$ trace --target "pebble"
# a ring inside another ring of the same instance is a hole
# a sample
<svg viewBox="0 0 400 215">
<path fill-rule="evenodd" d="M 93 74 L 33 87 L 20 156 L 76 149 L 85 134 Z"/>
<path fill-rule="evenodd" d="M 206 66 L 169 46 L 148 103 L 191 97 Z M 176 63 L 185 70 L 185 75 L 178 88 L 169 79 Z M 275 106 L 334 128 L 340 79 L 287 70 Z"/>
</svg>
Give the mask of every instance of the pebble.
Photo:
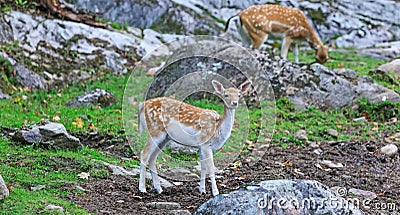
<svg viewBox="0 0 400 215">
<path fill-rule="evenodd" d="M 33 191 L 41 190 L 45 188 L 47 186 L 43 185 L 37 185 L 39 186 L 31 187 L 30 186 L 30 190 Z"/>
<path fill-rule="evenodd" d="M 323 160 L 322 163 L 323 164 L 331 168 L 342 168 L 345 166 L 341 163 L 335 163 L 329 160 Z"/>
<path fill-rule="evenodd" d="M 305 130 L 298 130 L 295 134 L 295 138 L 297 138 L 299 140 L 304 141 L 308 141 L 308 139 L 307 134 Z"/>
<path fill-rule="evenodd" d="M 321 155 L 323 153 L 322 149 L 318 148 L 314 150 L 313 153 L 319 155 Z"/>
<path fill-rule="evenodd" d="M 74 187 L 78 190 L 85 192 L 86 191 L 83 187 L 79 186 Z"/>
<path fill-rule="evenodd" d="M 64 209 L 60 206 L 58 206 L 50 204 L 51 205 L 47 205 L 45 208 L 45 210 L 57 210 L 61 212 L 64 212 Z"/>
<path fill-rule="evenodd" d="M 338 138 L 338 131 L 334 129 L 328 129 L 327 131 L 329 135 L 333 137 L 334 138 Z"/>
<path fill-rule="evenodd" d="M 361 118 L 356 118 L 352 120 L 355 122 L 365 122 L 366 120 L 366 118 L 364 117 L 359 117 Z"/>
<path fill-rule="evenodd" d="M 397 154 L 398 152 L 398 148 L 397 146 L 393 144 L 388 144 L 390 145 L 387 145 L 381 148 L 381 152 L 386 155 L 390 157 L 391 157 Z"/>
</svg>

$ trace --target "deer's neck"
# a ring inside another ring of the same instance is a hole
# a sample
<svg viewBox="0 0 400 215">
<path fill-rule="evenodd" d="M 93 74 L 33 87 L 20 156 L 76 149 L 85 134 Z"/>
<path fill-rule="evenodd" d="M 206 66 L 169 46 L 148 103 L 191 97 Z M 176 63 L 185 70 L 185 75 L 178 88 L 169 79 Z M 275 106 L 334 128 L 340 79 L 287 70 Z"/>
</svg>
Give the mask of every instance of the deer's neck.
<svg viewBox="0 0 400 215">
<path fill-rule="evenodd" d="M 218 126 L 214 136 L 211 142 L 211 148 L 214 150 L 220 149 L 227 140 L 231 134 L 231 132 L 234 123 L 235 109 L 231 109 L 225 106 L 224 109 L 222 120 L 219 126 Z"/>
<path fill-rule="evenodd" d="M 308 31 L 310 32 L 309 39 L 309 43 L 311 43 L 313 48 L 318 49 L 318 48 L 323 46 L 323 44 L 318 35 L 311 26 L 309 26 L 310 30 Z"/>
</svg>

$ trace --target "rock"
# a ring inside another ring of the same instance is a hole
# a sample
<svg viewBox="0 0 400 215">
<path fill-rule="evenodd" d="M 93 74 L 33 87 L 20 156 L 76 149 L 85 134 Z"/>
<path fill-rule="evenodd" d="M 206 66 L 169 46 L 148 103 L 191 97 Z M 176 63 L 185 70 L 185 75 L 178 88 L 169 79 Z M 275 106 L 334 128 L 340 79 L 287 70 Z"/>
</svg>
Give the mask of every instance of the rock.
<svg viewBox="0 0 400 215">
<path fill-rule="evenodd" d="M 31 191 L 35 191 L 45 189 L 46 186 L 44 185 L 37 185 L 39 186 L 31 187 L 30 188 Z"/>
<path fill-rule="evenodd" d="M 334 138 L 338 138 L 338 131 L 334 129 L 329 129 L 328 128 L 327 133 Z"/>
<path fill-rule="evenodd" d="M 302 141 L 308 141 L 307 132 L 304 130 L 298 130 L 295 134 L 295 138 Z"/>
<path fill-rule="evenodd" d="M 198 150 L 198 148 L 197 147 L 187 146 L 180 144 L 177 143 L 173 141 L 170 141 L 168 145 L 170 146 L 168 146 L 172 153 L 179 153 L 192 154 L 196 154 Z"/>
<path fill-rule="evenodd" d="M 15 71 L 15 75 L 12 77 L 18 85 L 19 84 L 23 86 L 23 87 L 27 87 L 30 89 L 45 89 L 49 86 L 46 80 L 37 74 L 28 69 L 10 57 L 5 53 L 0 53 L 0 57 L 3 58 L 9 62 L 13 67 Z M 0 95 L 1 93 L 1 87 L 0 89 Z"/>
<path fill-rule="evenodd" d="M 388 72 L 393 72 L 396 78 L 399 79 L 400 79 L 400 59 L 397 59 L 382 65 L 377 68 L 379 69 Z"/>
<path fill-rule="evenodd" d="M 390 157 L 392 157 L 398 153 L 398 147 L 396 145 L 392 144 L 389 144 L 381 148 L 381 152 L 386 155 Z"/>
<path fill-rule="evenodd" d="M 1 92 L 1 88 L 0 90 L 0 99 L 7 99 L 11 98 L 8 94 L 4 94 Z"/>
<path fill-rule="evenodd" d="M 64 125 L 57 123 L 50 122 L 43 125 L 35 125 L 31 127 L 25 128 L 18 130 L 12 138 L 14 141 L 21 142 L 25 144 L 39 144 L 39 146 L 51 147 L 57 149 L 65 149 L 74 150 L 80 148 L 82 145 L 79 139 L 69 134 L 65 129 Z"/>
<path fill-rule="evenodd" d="M 149 59 L 154 55 L 158 56 L 170 54 L 168 48 L 164 45 L 156 51 L 153 50 L 162 43 L 160 34 L 149 29 L 143 31 L 130 28 L 128 32 L 119 30 L 111 29 L 98 28 L 80 23 L 54 19 L 48 19 L 38 16 L 33 16 L 15 11 L 10 11 L 0 15 L 0 30 L 5 32 L 0 32 L 0 36 L 4 43 L 12 44 L 17 41 L 22 54 L 14 56 L 17 58 L 21 56 L 29 58 L 31 63 L 27 65 L 16 63 L 25 61 L 15 60 L 9 62 L 16 68 L 16 80 L 26 86 L 33 88 L 47 88 L 49 84 L 66 84 L 74 82 L 76 78 L 85 79 L 86 76 L 78 77 L 69 73 L 78 70 L 84 74 L 86 68 L 103 69 L 103 67 L 111 69 L 115 73 L 122 74 L 128 72 L 127 67 L 134 66 L 138 59 L 144 56 Z M 36 67 L 41 72 L 37 74 L 33 72 Z M 46 29 L 52 29 L 50 32 Z"/>
<path fill-rule="evenodd" d="M 64 211 L 64 209 L 60 206 L 58 206 L 50 204 L 51 205 L 47 205 L 45 208 L 45 210 L 55 210 L 59 211 L 63 213 Z"/>
<path fill-rule="evenodd" d="M 361 55 L 367 55 L 376 58 L 386 60 L 390 60 L 394 58 L 396 58 L 400 56 L 400 41 L 396 41 L 392 42 L 382 43 L 376 44 L 371 48 L 361 49 L 357 49 L 357 53 Z"/>
<path fill-rule="evenodd" d="M 181 207 L 179 203 L 173 202 L 149 202 L 151 203 L 147 203 L 146 206 L 149 207 L 156 209 L 164 209 L 168 210 L 175 209 L 179 209 Z"/>
<path fill-rule="evenodd" d="M 322 149 L 318 148 L 314 150 L 313 153 L 318 154 L 316 155 L 321 155 L 323 153 Z"/>
<path fill-rule="evenodd" d="M 361 117 L 353 119 L 354 122 L 365 122 L 366 120 L 366 118 L 364 117 Z"/>
<path fill-rule="evenodd" d="M 15 80 L 20 84 L 25 87 L 27 87 L 31 89 L 45 89 L 48 87 L 47 83 L 42 77 L 35 73 L 29 70 L 25 67 L 19 64 L 17 64 L 13 67 L 16 71 L 16 75 Z"/>
<path fill-rule="evenodd" d="M 342 163 L 335 163 L 329 160 L 323 160 L 321 163 L 325 165 L 330 168 L 342 168 L 344 167 Z"/>
<path fill-rule="evenodd" d="M 374 193 L 370 191 L 367 191 L 354 188 L 352 188 L 348 190 L 348 193 L 354 196 L 366 198 L 370 199 L 374 199 L 377 198 L 377 195 Z"/>
<path fill-rule="evenodd" d="M 101 162 L 101 163 L 109 168 L 112 172 L 112 174 L 117 175 L 131 176 L 135 176 L 139 175 L 139 169 L 133 169 L 130 171 L 127 170 L 120 166 L 115 165 L 104 162 Z M 159 176 L 160 184 L 163 187 L 171 187 L 174 185 L 165 179 Z M 151 173 L 147 172 L 146 173 L 146 178 L 150 179 L 152 178 Z"/>
<path fill-rule="evenodd" d="M 286 214 L 290 215 L 323 214 L 364 214 L 361 210 L 331 190 L 326 186 L 316 181 L 306 180 L 273 180 L 269 181 L 264 181 L 254 185 L 249 186 L 245 189 L 241 189 L 226 194 L 222 194 L 214 197 L 201 205 L 194 213 L 198 215 L 203 214 Z M 333 199 L 331 200 L 346 203 L 346 207 L 339 207 L 331 202 L 325 200 Z"/>
<path fill-rule="evenodd" d="M 1 175 L 0 176 L 0 200 L 4 199 L 4 198 L 9 196 L 9 191 Z"/>
<path fill-rule="evenodd" d="M 111 93 L 105 90 L 101 89 L 96 89 L 91 91 L 90 91 L 83 94 L 84 95 L 79 95 L 79 96 L 66 103 L 66 107 L 74 107 L 76 108 L 99 104 L 103 107 L 106 107 L 110 105 L 116 101 L 115 96 Z"/>
<path fill-rule="evenodd" d="M 85 191 L 87 190 L 82 187 L 77 185 L 78 186 L 75 186 L 76 189 L 83 192 L 87 192 Z"/>
</svg>

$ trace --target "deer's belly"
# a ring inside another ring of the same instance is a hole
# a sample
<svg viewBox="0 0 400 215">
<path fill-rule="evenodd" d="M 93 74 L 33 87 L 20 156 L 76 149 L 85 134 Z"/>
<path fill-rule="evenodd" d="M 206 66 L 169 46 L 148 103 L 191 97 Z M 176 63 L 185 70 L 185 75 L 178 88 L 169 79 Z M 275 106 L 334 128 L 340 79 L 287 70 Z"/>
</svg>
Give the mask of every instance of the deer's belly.
<svg viewBox="0 0 400 215">
<path fill-rule="evenodd" d="M 202 144 L 201 137 L 201 131 L 194 129 L 193 127 L 182 124 L 175 120 L 171 120 L 168 124 L 166 130 L 170 138 L 174 140 L 176 142 L 180 144 L 191 146 L 197 146 L 201 144 Z"/>
</svg>

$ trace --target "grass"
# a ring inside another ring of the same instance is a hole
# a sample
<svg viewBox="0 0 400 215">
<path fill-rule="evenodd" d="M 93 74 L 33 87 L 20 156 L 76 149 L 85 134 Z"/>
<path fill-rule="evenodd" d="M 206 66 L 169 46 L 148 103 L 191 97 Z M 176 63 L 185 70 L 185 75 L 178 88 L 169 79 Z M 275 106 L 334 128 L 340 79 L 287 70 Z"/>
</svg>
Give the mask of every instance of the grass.
<svg viewBox="0 0 400 215">
<path fill-rule="evenodd" d="M 393 118 L 399 116 L 400 103 L 394 104 L 389 102 L 373 105 L 364 100 L 359 102 L 359 109 L 354 111 L 347 109 L 323 112 L 313 107 L 303 110 L 295 110 L 288 99 L 281 99 L 276 102 L 276 112 L 277 120 L 274 128 L 263 129 L 263 110 L 258 108 L 250 109 L 245 108 L 237 111 L 236 116 L 237 122 L 233 129 L 231 137 L 224 147 L 223 151 L 216 152 L 216 163 L 228 163 L 233 161 L 232 153 L 244 152 L 249 151 L 250 145 L 259 139 L 263 144 L 268 140 L 272 143 L 286 147 L 291 144 L 306 144 L 296 138 L 294 133 L 303 128 L 307 133 L 308 139 L 312 142 L 323 143 L 328 141 L 361 140 L 376 139 L 380 132 L 392 133 L 400 131 L 400 125 L 387 123 Z M 89 181 L 107 176 L 108 172 L 106 168 L 93 160 L 102 161 L 114 164 L 122 165 L 128 168 L 137 167 L 138 162 L 134 160 L 126 161 L 121 164 L 119 159 L 96 150 L 85 147 L 77 151 L 58 151 L 38 148 L 34 146 L 25 146 L 14 143 L 0 136 L 0 163 L 0 172 L 7 184 L 11 184 L 11 196 L 0 202 L 0 214 L 23 214 L 47 213 L 43 210 L 46 205 L 51 204 L 62 206 L 68 214 L 87 214 L 75 204 L 67 201 L 63 198 L 70 192 L 80 192 L 66 190 L 64 185 L 70 183 L 74 184 L 82 180 L 77 175 L 82 172 L 90 173 Z M 123 121 L 126 117 L 136 122 L 134 107 L 128 115 L 122 113 L 124 90 L 129 77 L 106 74 L 101 78 L 72 85 L 58 90 L 42 91 L 31 91 L 20 88 L 12 95 L 12 99 L 6 100 L 0 100 L 0 126 L 19 128 L 24 125 L 31 125 L 44 120 L 54 121 L 56 114 L 60 118 L 58 122 L 64 124 L 68 131 L 75 133 L 85 132 L 95 130 L 102 134 L 121 135 L 119 131 L 124 130 Z M 369 70 L 385 62 L 365 57 L 358 56 L 352 53 L 331 52 L 329 62 L 325 65 L 330 68 L 346 67 L 356 70 L 359 75 L 368 75 Z M 116 97 L 117 102 L 109 107 L 102 108 L 98 105 L 81 108 L 66 108 L 65 103 L 76 96 L 96 88 L 101 88 L 112 92 Z M 146 88 L 153 78 L 135 72 L 129 80 L 131 88 L 127 91 L 136 101 L 140 101 Z M 176 166 L 197 164 L 198 154 L 192 155 L 172 155 L 167 149 L 165 155 L 173 159 L 167 159 L 167 166 Z M 218 98 L 207 100 L 187 100 L 188 103 L 201 107 L 215 110 L 222 114 L 223 106 Z M 305 62 L 313 60 L 313 53 L 301 52 L 300 60 Z M 146 137 L 142 136 L 133 150 L 136 154 L 144 143 Z M 46 185 L 45 190 L 31 191 L 30 186 Z M 337 138 L 328 135 L 328 129 L 336 129 L 339 133 Z M 354 122 L 353 119 L 364 116 L 368 119 L 364 122 Z M 82 128 L 75 125 L 78 117 L 83 123 Z M 130 134 L 136 136 L 135 124 Z M 398 86 L 392 88 L 398 91 Z"/>
</svg>

